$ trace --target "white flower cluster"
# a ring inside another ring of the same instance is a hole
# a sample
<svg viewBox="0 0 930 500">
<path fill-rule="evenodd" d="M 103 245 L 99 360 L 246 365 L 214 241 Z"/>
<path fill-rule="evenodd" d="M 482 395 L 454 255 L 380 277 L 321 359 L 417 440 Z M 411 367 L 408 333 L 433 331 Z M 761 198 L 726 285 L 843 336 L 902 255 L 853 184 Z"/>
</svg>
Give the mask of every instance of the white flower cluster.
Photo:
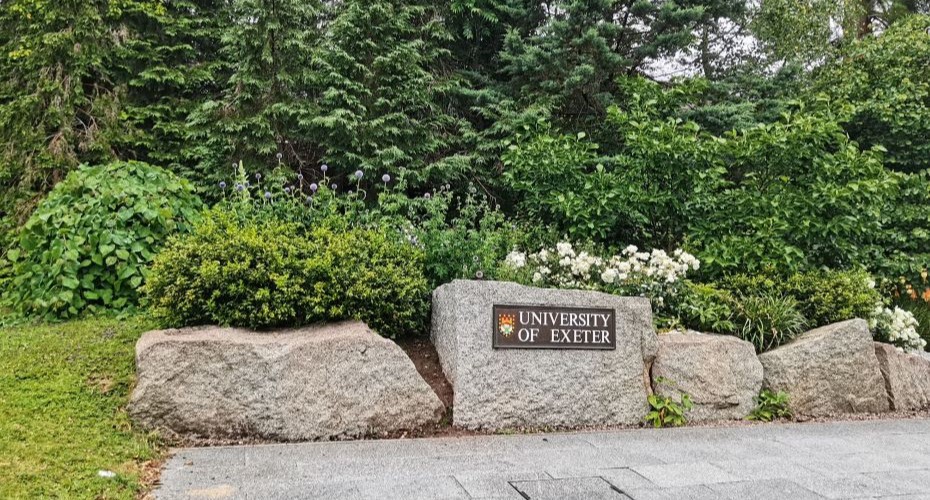
<svg viewBox="0 0 930 500">
<path fill-rule="evenodd" d="M 657 281 L 661 280 L 667 283 L 674 283 L 685 276 L 689 270 L 698 270 L 701 262 L 693 256 L 678 248 L 671 257 L 663 250 L 654 249 L 650 252 L 640 252 L 636 246 L 630 245 L 619 255 L 611 257 L 607 266 L 600 278 L 607 284 L 621 283 L 626 281 L 632 276 L 640 275 Z"/>
<path fill-rule="evenodd" d="M 899 307 L 892 309 L 882 306 L 878 306 L 869 322 L 870 327 L 878 338 L 894 345 L 908 352 L 922 351 L 926 345 L 926 341 L 921 338 L 916 330 L 919 324 L 913 314 Z"/>
<path fill-rule="evenodd" d="M 606 258 L 596 256 L 584 251 L 577 251 L 570 242 L 559 242 L 554 249 L 544 248 L 535 253 L 529 254 L 516 250 L 507 255 L 503 264 L 513 270 L 526 271 L 534 284 L 541 286 L 552 286 L 562 288 L 607 289 L 617 292 L 637 294 L 652 297 L 660 306 L 664 301 L 663 296 L 668 295 L 670 287 L 683 278 L 690 271 L 699 269 L 700 263 L 694 256 L 679 249 L 670 254 L 662 250 L 640 251 L 635 245 L 628 246 L 621 254 Z"/>
</svg>

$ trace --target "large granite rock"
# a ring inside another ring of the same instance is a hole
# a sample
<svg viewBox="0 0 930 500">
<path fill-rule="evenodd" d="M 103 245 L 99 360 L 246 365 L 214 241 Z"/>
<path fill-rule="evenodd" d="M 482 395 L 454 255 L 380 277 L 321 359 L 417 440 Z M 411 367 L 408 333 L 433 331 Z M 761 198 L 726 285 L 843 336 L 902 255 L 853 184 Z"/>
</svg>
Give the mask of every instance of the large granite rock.
<svg viewBox="0 0 930 500">
<path fill-rule="evenodd" d="M 498 429 L 520 427 L 572 427 L 639 423 L 646 415 L 649 384 L 648 367 L 657 352 L 657 340 L 652 324 L 651 307 L 647 299 L 618 296 L 595 292 L 533 288 L 512 283 L 456 280 L 433 291 L 432 339 L 439 355 L 444 372 L 454 388 L 454 424 L 465 428 Z M 493 308 L 495 304 L 614 309 L 616 318 L 616 350 L 493 349 L 492 344 Z"/>
<path fill-rule="evenodd" d="M 762 385 L 763 369 L 752 344 L 732 336 L 703 334 L 689 331 L 659 335 L 659 351 L 651 370 L 653 390 L 659 394 L 680 398 L 682 393 L 690 394 L 695 407 L 686 415 L 690 422 L 742 419 L 752 411 L 755 405 L 754 399 L 759 393 Z M 663 384 L 659 382 L 660 376 L 675 384 Z"/>
<path fill-rule="evenodd" d="M 873 343 L 866 321 L 857 319 L 825 326 L 805 333 L 787 344 L 758 356 L 764 368 L 763 386 L 774 391 L 786 391 L 789 395 L 791 408 L 796 415 L 820 416 L 855 413 L 875 413 L 889 411 L 889 404 Z"/>
<path fill-rule="evenodd" d="M 183 435 L 206 437 L 254 437 L 284 441 L 341 438 L 416 427 L 438 421 L 444 413 L 444 406 L 425 381 L 419 376 L 413 363 L 395 343 L 376 334 L 362 323 L 349 322 L 271 333 L 258 333 L 245 330 L 213 327 L 147 332 L 136 345 L 137 383 L 128 409 L 134 420 L 146 427 L 167 429 Z"/>
<path fill-rule="evenodd" d="M 891 345 L 882 343 L 875 343 L 875 351 L 886 386 L 891 408 L 900 411 L 925 409 L 930 408 L 930 359 L 918 354 L 911 354 L 903 352 Z"/>
</svg>

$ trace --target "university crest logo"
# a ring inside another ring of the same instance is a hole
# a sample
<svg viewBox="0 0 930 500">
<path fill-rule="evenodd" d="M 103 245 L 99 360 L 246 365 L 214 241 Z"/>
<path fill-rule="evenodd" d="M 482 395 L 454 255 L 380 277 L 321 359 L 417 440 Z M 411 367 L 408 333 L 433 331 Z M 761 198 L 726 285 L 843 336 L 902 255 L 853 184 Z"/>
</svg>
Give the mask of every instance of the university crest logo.
<svg viewBox="0 0 930 500">
<path fill-rule="evenodd" d="M 498 318 L 498 327 L 499 331 L 504 337 L 508 337 L 513 334 L 515 325 L 515 315 L 511 314 L 500 314 Z"/>
</svg>

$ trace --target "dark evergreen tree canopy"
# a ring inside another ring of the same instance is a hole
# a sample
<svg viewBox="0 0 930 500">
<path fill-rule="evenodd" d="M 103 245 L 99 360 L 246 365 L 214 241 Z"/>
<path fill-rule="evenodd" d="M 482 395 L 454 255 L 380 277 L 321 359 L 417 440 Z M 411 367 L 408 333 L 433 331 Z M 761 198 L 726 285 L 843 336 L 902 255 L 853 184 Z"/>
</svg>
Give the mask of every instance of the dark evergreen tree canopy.
<svg viewBox="0 0 930 500">
<path fill-rule="evenodd" d="M 162 8 L 159 2 L 145 0 L 121 2 L 118 8 L 103 0 L 85 1 L 70 0 L 54 4 L 44 2 L 4 1 L 0 6 L 0 133 L 0 199 L 6 210 L 29 209 L 31 196 L 47 191 L 69 171 L 81 162 L 106 160 L 116 156 L 113 143 L 115 137 L 126 132 L 126 124 L 120 118 L 121 105 L 126 93 L 126 82 L 118 68 L 125 59 L 133 56 L 134 41 L 140 37 L 139 23 L 147 23 L 161 15 Z"/>
<path fill-rule="evenodd" d="M 323 8 L 321 2 L 310 0 L 237 0 L 233 2 L 229 13 L 231 20 L 221 36 L 222 47 L 219 53 L 233 69 L 220 95 L 205 101 L 189 117 L 189 139 L 193 144 L 200 180 L 214 182 L 232 177 L 232 163 L 242 161 L 253 171 L 265 171 L 276 165 L 281 159 L 298 167 L 314 164 L 321 152 L 310 139 L 310 123 L 316 112 L 314 85 L 316 78 L 313 68 L 313 52 L 322 37 Z"/>
<path fill-rule="evenodd" d="M 43 195 L 78 164 L 137 159 L 162 166 L 193 180 L 203 191 L 232 176 L 232 165 L 241 161 L 252 174 L 284 165 L 312 178 L 326 162 L 337 177 L 362 169 L 368 176 L 404 175 L 410 189 L 429 189 L 466 179 L 480 180 L 491 192 L 500 186 L 501 154 L 510 142 L 547 126 L 568 134 L 583 132 L 602 145 L 623 144 L 603 124 L 609 108 L 625 109 L 631 102 L 630 76 L 647 76 L 675 89 L 675 100 L 661 107 L 664 118 L 691 120 L 717 134 L 775 122 L 799 100 L 816 107 L 816 91 L 825 91 L 848 133 L 863 146 L 881 145 L 888 149 L 887 162 L 902 171 L 926 169 L 925 80 L 926 39 L 922 16 L 911 22 L 908 16 L 928 9 L 925 0 L 849 0 L 843 13 L 827 0 L 775 0 L 762 7 L 743 0 L 465 0 L 119 0 L 47 2 L 0 0 L 0 230 L 19 224 Z M 856 26 L 855 36 L 824 46 L 824 26 Z M 688 79 L 664 81 L 682 71 Z M 798 16 L 808 6 L 818 15 Z"/>
<path fill-rule="evenodd" d="M 463 175 L 470 163 L 469 153 L 462 145 L 461 137 L 469 134 L 469 123 L 457 117 L 449 104 L 462 82 L 444 64 L 450 54 L 443 46 L 452 40 L 438 12 L 426 2 L 422 5 L 392 0 L 348 0 L 335 6 L 335 15 L 325 38 L 314 52 L 312 69 L 317 74 L 318 112 L 310 121 L 310 133 L 321 151 L 319 161 L 324 161 L 346 173 L 361 169 L 378 175 L 407 172 L 409 181 L 418 184 L 428 179 L 441 182 Z"/>
<path fill-rule="evenodd" d="M 640 74 L 649 60 L 672 55 L 693 43 L 696 29 L 710 11 L 719 7 L 715 0 L 696 0 L 683 2 L 628 0 L 563 0 L 547 4 L 547 19 L 541 28 L 527 37 L 514 30 L 508 35 L 502 56 L 512 93 L 525 101 L 542 100 L 551 105 L 557 117 L 567 123 L 583 122 L 592 117 L 603 117 L 617 90 L 617 77 Z"/>
</svg>

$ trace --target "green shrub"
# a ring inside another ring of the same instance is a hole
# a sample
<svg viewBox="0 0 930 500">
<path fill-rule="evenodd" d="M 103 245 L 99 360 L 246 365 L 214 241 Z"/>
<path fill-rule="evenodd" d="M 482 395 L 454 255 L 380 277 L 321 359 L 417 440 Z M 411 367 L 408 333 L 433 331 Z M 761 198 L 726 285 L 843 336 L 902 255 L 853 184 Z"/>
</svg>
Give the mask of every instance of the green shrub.
<svg viewBox="0 0 930 500">
<path fill-rule="evenodd" d="M 807 321 L 799 310 L 797 300 L 790 296 L 780 296 L 769 294 L 738 297 L 734 304 L 734 313 L 735 323 L 739 326 L 735 335 L 753 344 L 757 351 L 761 353 L 779 346 L 787 342 L 804 331 Z"/>
<path fill-rule="evenodd" d="M 628 109 L 610 108 L 603 128 L 615 144 L 595 144 L 582 133 L 575 135 L 558 133 L 544 124 L 540 135 L 524 134 L 514 137 L 502 159 L 504 165 L 503 182 L 510 189 L 518 214 L 529 220 L 546 222 L 559 233 L 577 241 L 591 240 L 603 244 L 621 241 L 654 248 L 672 248 L 680 243 L 695 212 L 706 196 L 720 185 L 725 168 L 717 152 L 718 142 L 700 131 L 696 123 L 658 117 L 654 97 L 659 85 L 646 85 L 632 92 Z"/>
<path fill-rule="evenodd" d="M 456 203 L 448 190 L 440 189 L 427 198 L 420 215 L 407 216 L 412 226 L 409 230 L 411 238 L 417 243 L 422 245 L 425 252 L 425 275 L 433 288 L 456 279 L 471 279 L 481 274 L 484 278 L 497 279 L 501 277 L 500 265 L 507 253 L 527 240 L 528 236 L 519 226 L 510 222 L 500 210 L 493 207 L 481 196 L 472 190 Z"/>
<path fill-rule="evenodd" d="M 930 104 L 930 35 L 930 16 L 912 16 L 892 24 L 878 36 L 858 37 L 844 44 L 838 56 L 824 65 L 815 73 L 814 90 L 827 94 L 831 99 L 814 102 L 814 106 L 821 106 L 840 111 L 844 128 L 852 139 L 866 147 L 880 145 L 887 149 L 885 162 L 891 168 L 902 171 L 916 172 L 930 168 Z"/>
<path fill-rule="evenodd" d="M 4 302 L 21 315 L 51 318 L 63 318 L 106 310 L 122 310 L 137 304 L 137 290 L 146 278 L 146 267 L 168 235 L 187 230 L 203 207 L 189 183 L 160 168 L 138 162 L 119 162 L 100 166 L 84 167 L 69 174 L 38 207 L 19 233 L 16 245 L 6 255 L 13 264 L 11 284 L 4 296 Z"/>
<path fill-rule="evenodd" d="M 789 405 L 789 395 L 784 392 L 773 392 L 767 389 L 763 389 L 755 399 L 756 406 L 746 420 L 752 420 L 766 422 L 770 422 L 774 420 L 793 417 Z"/>
<path fill-rule="evenodd" d="M 717 153 L 727 164 L 729 185 L 708 200 L 703 213 L 692 214 L 689 241 L 704 265 L 704 276 L 715 277 L 738 273 L 757 273 L 770 266 L 782 274 L 822 268 L 844 269 L 864 265 L 874 258 L 888 199 L 895 193 L 895 176 L 883 168 L 880 151 L 863 151 L 845 135 L 839 125 L 828 116 L 797 114 L 786 116 L 782 122 L 763 125 L 725 135 Z"/>
<path fill-rule="evenodd" d="M 222 207 L 242 220 L 272 220 L 292 222 L 305 231 L 311 230 L 323 221 L 329 226 L 343 230 L 354 227 L 377 228 L 402 235 L 405 239 L 425 250 L 424 273 L 432 289 L 458 278 L 474 278 L 479 272 L 489 279 L 497 276 L 497 267 L 507 253 L 526 239 L 523 229 L 508 220 L 500 209 L 494 205 L 473 186 L 457 197 L 447 185 L 420 196 L 408 196 L 406 176 L 402 174 L 385 182 L 366 186 L 360 182 L 341 190 L 332 190 L 325 177 L 316 184 L 289 174 L 286 168 L 277 168 L 260 180 L 248 175 L 241 167 L 234 178 L 229 180 Z M 246 187 L 249 178 L 255 183 Z M 314 193 L 310 199 L 306 193 Z"/>
<path fill-rule="evenodd" d="M 926 271 L 930 261 L 930 210 L 926 210 L 930 203 L 930 170 L 913 174 L 896 174 L 897 183 L 895 195 L 888 198 L 882 223 L 882 231 L 877 234 L 878 246 L 882 250 L 873 261 L 866 264 L 869 270 L 878 277 L 886 285 L 898 282 L 901 278 L 915 285 L 926 279 Z"/>
<path fill-rule="evenodd" d="M 820 271 L 795 273 L 784 279 L 769 271 L 751 275 L 733 275 L 722 280 L 721 286 L 735 294 L 744 296 L 765 294 L 775 296 L 787 296 L 796 300 L 798 309 L 809 322 L 811 327 L 817 327 L 840 321 L 856 318 L 868 319 L 882 299 L 868 273 L 861 271 Z"/>
<path fill-rule="evenodd" d="M 708 284 L 697 284 L 685 280 L 677 297 L 670 301 L 670 314 L 673 318 L 672 322 L 701 332 L 734 333 L 737 329 L 733 321 L 733 313 L 734 299 L 730 293 Z"/>
<path fill-rule="evenodd" d="M 261 329 L 352 318 L 362 320 L 383 335 L 392 337 L 423 332 L 427 311 L 428 286 L 422 272 L 423 256 L 421 249 L 381 231 L 362 229 L 333 230 L 321 220 L 317 228 L 305 231 L 299 225 L 270 219 L 244 220 L 234 214 L 216 209 L 189 235 L 174 239 L 155 259 L 145 291 L 155 316 L 172 326 L 212 323 Z"/>
<path fill-rule="evenodd" d="M 746 289 L 735 287 L 731 290 L 708 284 L 685 283 L 680 293 L 671 303 L 672 323 L 703 332 L 711 332 L 735 335 L 752 343 L 758 352 L 769 350 L 788 341 L 803 331 L 807 325 L 799 303 L 793 296 L 779 293 L 772 286 L 767 288 L 765 278 L 753 276 L 741 276 L 725 283 L 730 286 L 736 281 Z"/>
</svg>

